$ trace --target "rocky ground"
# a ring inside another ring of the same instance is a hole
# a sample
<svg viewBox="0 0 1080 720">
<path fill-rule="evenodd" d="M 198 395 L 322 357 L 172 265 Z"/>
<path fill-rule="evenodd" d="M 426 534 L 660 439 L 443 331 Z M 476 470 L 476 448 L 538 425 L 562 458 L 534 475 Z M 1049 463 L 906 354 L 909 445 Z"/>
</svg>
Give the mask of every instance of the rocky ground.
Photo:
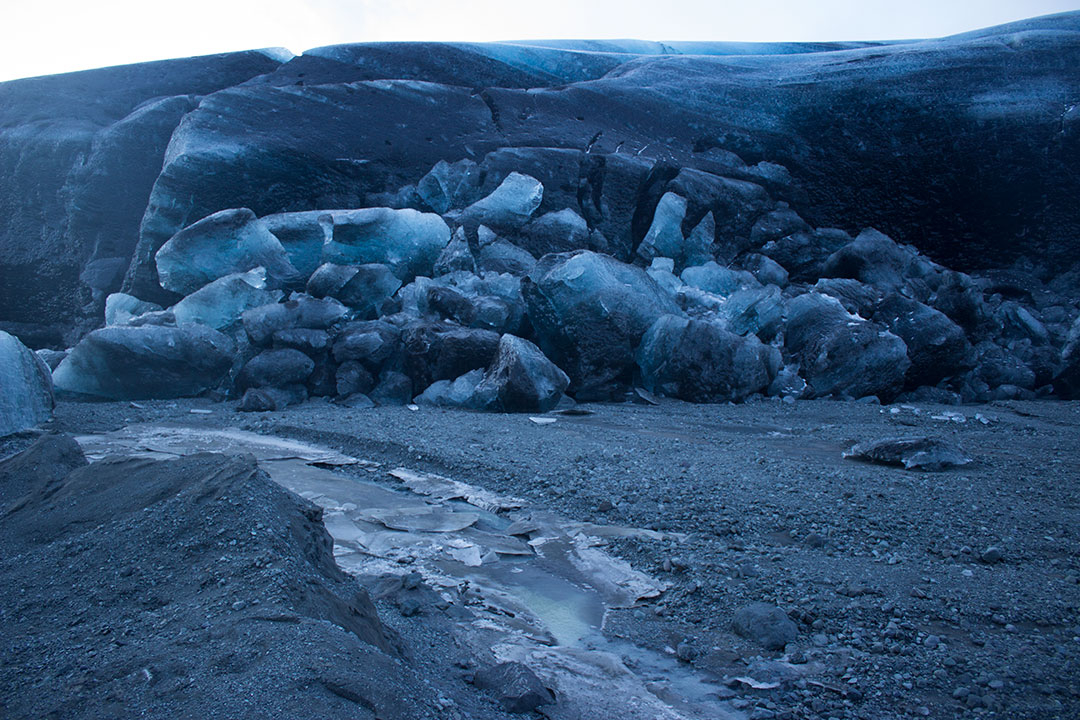
<svg viewBox="0 0 1080 720">
<path fill-rule="evenodd" d="M 605 633 L 680 659 L 685 668 L 711 681 L 734 710 L 749 718 L 950 717 L 1069 718 L 1080 712 L 1080 566 L 1077 562 L 1078 404 L 1011 401 L 982 406 L 878 405 L 821 401 L 704 406 L 662 400 L 660 405 L 585 405 L 583 415 L 548 414 L 555 422 L 540 425 L 527 416 L 400 408 L 349 409 L 316 400 L 282 412 L 240 415 L 233 404 L 191 400 L 58 405 L 52 429 L 76 434 L 105 431 L 140 422 L 232 427 L 314 442 L 379 463 L 433 472 L 527 499 L 533 509 L 554 511 L 572 519 L 663 530 L 668 540 L 613 540 L 612 551 L 672 587 L 656 601 L 607 613 Z M 450 667 L 444 629 L 454 621 L 451 614 L 405 616 L 378 600 L 380 618 L 413 654 L 409 677 L 440 678 L 431 703 L 397 710 L 405 716 L 439 715 L 438 697 L 462 717 L 498 716 L 501 710 L 464 682 L 471 660 Z M 889 436 L 942 438 L 960 447 L 974 462 L 945 472 L 925 473 L 843 459 L 841 453 L 857 443 Z M 736 611 L 755 601 L 781 607 L 797 625 L 797 638 L 782 651 L 768 651 L 731 629 Z M 27 694 L 49 687 L 46 671 L 25 652 L 7 655 L 5 707 L 25 712 Z M 23 621 L 74 601 L 64 582 L 37 583 L 57 594 L 30 608 L 10 595 L 4 609 L 17 646 L 31 630 Z M 40 637 L 95 649 L 108 629 L 74 622 L 63 632 Z M 107 597 L 122 563 L 94 555 L 106 574 L 81 575 L 83 583 L 97 577 L 98 589 L 74 588 L 80 597 Z M 249 602 L 207 618 L 211 632 Z M 85 683 L 72 668 L 66 698 L 77 697 Z M 161 548 L 145 548 L 163 566 L 177 560 Z M 86 673 L 102 672 L 90 654 L 75 663 Z M 26 437 L 5 440 L 5 453 L 30 442 Z M 342 638 L 317 625 L 320 644 Z M 50 567 L 58 558 L 29 556 L 30 561 Z M 123 684 L 114 684 L 118 702 L 125 700 Z M 4 574 L 17 572 L 9 554 Z M 303 632 L 285 642 L 306 643 Z"/>
</svg>

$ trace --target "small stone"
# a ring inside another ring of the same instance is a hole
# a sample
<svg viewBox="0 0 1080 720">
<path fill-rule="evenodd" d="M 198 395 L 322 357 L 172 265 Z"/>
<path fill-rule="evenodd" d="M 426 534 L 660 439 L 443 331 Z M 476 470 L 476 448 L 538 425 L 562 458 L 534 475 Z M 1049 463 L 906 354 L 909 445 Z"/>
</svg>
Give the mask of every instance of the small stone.
<svg viewBox="0 0 1080 720">
<path fill-rule="evenodd" d="M 937 648 L 940 643 L 940 638 L 936 635 L 930 635 L 924 639 L 923 644 L 928 648 L 932 650 Z"/>
<path fill-rule="evenodd" d="M 984 551 L 980 556 L 980 559 L 983 563 L 990 564 L 998 563 L 1004 559 L 1004 551 L 999 547 L 995 546 L 991 546 Z"/>
</svg>

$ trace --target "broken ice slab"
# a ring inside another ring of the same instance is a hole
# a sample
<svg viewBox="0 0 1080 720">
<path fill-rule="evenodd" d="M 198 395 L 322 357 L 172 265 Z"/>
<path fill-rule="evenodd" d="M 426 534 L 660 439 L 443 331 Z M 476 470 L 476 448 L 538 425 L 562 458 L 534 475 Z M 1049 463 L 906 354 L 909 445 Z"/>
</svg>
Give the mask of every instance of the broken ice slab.
<svg viewBox="0 0 1080 720">
<path fill-rule="evenodd" d="M 265 268 L 269 277 L 281 282 L 294 281 L 298 275 L 279 240 L 270 231 L 249 209 L 241 208 L 217 212 L 183 229 L 167 241 L 157 252 L 155 258 L 161 285 L 167 290 L 188 295 L 218 278 L 261 266 Z"/>
<path fill-rule="evenodd" d="M 525 501 L 518 498 L 500 495 L 465 483 L 437 475 L 401 468 L 389 471 L 389 475 L 401 481 L 413 492 L 432 497 L 443 502 L 456 499 L 460 499 L 483 510 L 494 513 L 507 510 L 519 509 L 525 506 Z"/>
<path fill-rule="evenodd" d="M 323 247 L 322 262 L 355 265 L 381 263 L 387 265 L 396 276 L 404 282 L 410 282 L 418 275 L 430 276 L 436 261 L 450 240 L 450 228 L 440 216 L 410 209 L 367 208 L 335 212 L 333 216 L 334 225 L 332 236 Z"/>
<path fill-rule="evenodd" d="M 214 280 L 178 302 L 172 309 L 177 325 L 196 323 L 224 331 L 238 324 L 245 310 L 276 303 L 283 297 L 281 290 L 266 290 L 266 269 L 258 267 L 246 272 L 231 274 Z"/>
<path fill-rule="evenodd" d="M 920 438 L 889 438 L 857 444 L 848 451 L 844 453 L 843 457 L 887 465 L 900 466 L 908 470 L 939 471 L 968 464 L 973 460 L 968 457 L 955 445 L 934 438 L 922 437 Z"/>
<path fill-rule="evenodd" d="M 476 523 L 480 516 L 476 513 L 460 512 L 433 506 L 415 507 L 376 508 L 362 512 L 361 516 L 379 523 L 391 529 L 409 532 L 430 532 L 439 533 L 458 532 Z"/>
</svg>

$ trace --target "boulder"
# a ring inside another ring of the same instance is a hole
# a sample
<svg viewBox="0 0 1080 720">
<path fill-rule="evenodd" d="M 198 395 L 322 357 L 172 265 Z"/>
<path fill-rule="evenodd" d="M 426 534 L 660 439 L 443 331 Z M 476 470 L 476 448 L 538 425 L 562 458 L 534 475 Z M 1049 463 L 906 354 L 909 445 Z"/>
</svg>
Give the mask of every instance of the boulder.
<svg viewBox="0 0 1080 720">
<path fill-rule="evenodd" d="M 767 243 L 778 240 L 798 232 L 805 232 L 810 230 L 809 225 L 791 208 L 781 204 L 781 206 L 760 216 L 755 222 L 751 230 L 750 239 L 754 247 L 761 247 Z"/>
<path fill-rule="evenodd" d="M 520 662 L 506 662 L 482 669 L 476 673 L 474 680 L 476 686 L 492 694 L 499 702 L 505 711 L 512 713 L 530 713 L 543 705 L 553 703 L 555 699 L 551 692 L 547 689 L 533 671 Z"/>
<path fill-rule="evenodd" d="M 775 373 L 780 358 L 770 357 L 770 349 L 753 336 L 743 337 L 725 330 L 719 323 L 668 315 L 657 319 L 644 336 L 637 351 L 637 362 L 645 388 L 652 392 L 693 402 L 717 402 L 740 401 L 752 394 L 765 391 Z"/>
<path fill-rule="evenodd" d="M 927 303 L 950 318 L 968 333 L 975 333 L 988 318 L 988 311 L 985 304 L 982 291 L 974 279 L 967 275 L 957 272 L 950 272 L 945 274 L 932 296 Z"/>
<path fill-rule="evenodd" d="M 335 383 L 334 390 L 337 398 L 347 398 L 356 394 L 366 394 L 373 389 L 375 382 L 371 375 L 361 362 L 354 360 L 347 360 L 339 365 L 334 373 Z"/>
<path fill-rule="evenodd" d="M 467 328 L 440 323 L 418 322 L 402 328 L 401 337 L 404 353 L 404 371 L 413 379 L 415 387 L 426 387 L 437 380 L 452 380 L 471 370 L 487 368 L 495 358 L 500 342 L 499 335 L 493 331 L 474 328 Z"/>
<path fill-rule="evenodd" d="M 331 298 L 317 299 L 307 295 L 294 293 L 289 300 L 283 303 L 269 304 L 244 311 L 241 317 L 244 328 L 248 336 L 255 345 L 264 345 L 269 343 L 275 333 L 279 331 L 293 328 L 328 329 L 344 319 L 348 312 L 347 308 L 338 301 Z"/>
<path fill-rule="evenodd" d="M 333 215 L 327 212 L 313 211 L 269 215 L 261 218 L 266 227 L 280 242 L 290 262 L 296 269 L 300 278 L 307 278 L 318 268 L 321 262 L 323 247 L 333 234 Z"/>
<path fill-rule="evenodd" d="M 539 345 L 545 355 L 566 372 L 571 381 L 570 390 L 579 399 L 612 397 L 631 382 L 635 350 L 643 334 L 663 314 L 680 314 L 677 305 L 644 270 L 596 253 L 586 252 L 546 255 L 520 286 Z"/>
<path fill-rule="evenodd" d="M 154 303 L 146 302 L 126 293 L 112 293 L 105 298 L 105 325 L 128 325 L 131 319 L 149 312 L 154 312 L 162 310 L 161 306 Z"/>
<path fill-rule="evenodd" d="M 351 322 L 344 326 L 341 332 L 335 340 L 332 349 L 332 354 L 335 360 L 340 363 L 350 360 L 358 361 L 371 371 L 376 372 L 382 365 L 400 352 L 402 335 L 400 329 L 383 320 Z"/>
<path fill-rule="evenodd" d="M 212 281 L 181 300 L 171 309 L 176 324 L 198 323 L 218 330 L 227 331 L 239 323 L 244 312 L 250 309 L 278 302 L 281 298 L 281 290 L 266 290 L 266 276 L 263 268 L 259 267 L 247 272 L 230 274 Z"/>
<path fill-rule="evenodd" d="M 684 246 L 685 240 L 682 230 L 682 226 L 687 210 L 686 199 L 673 192 L 667 192 L 661 198 L 654 211 L 652 222 L 637 249 L 637 254 L 648 263 L 657 257 L 670 258 L 675 261 L 676 267 L 680 269 L 686 265 L 686 250 Z"/>
<path fill-rule="evenodd" d="M 941 312 L 893 292 L 879 304 L 873 317 L 874 321 L 882 324 L 904 341 L 911 364 L 907 371 L 906 380 L 908 386 L 936 385 L 941 380 L 961 374 L 970 368 L 972 363 L 972 348 L 963 330 Z"/>
<path fill-rule="evenodd" d="M 522 236 L 517 242 L 519 246 L 526 250 L 536 258 L 551 253 L 566 252 L 585 249 L 592 249 L 590 245 L 590 230 L 584 218 L 572 209 L 566 208 L 561 210 L 547 213 L 531 221 L 522 232 Z"/>
<path fill-rule="evenodd" d="M 814 291 L 837 299 L 849 313 L 855 314 L 867 319 L 871 318 L 883 296 L 880 290 L 872 286 L 853 279 L 839 278 L 821 278 L 812 286 Z"/>
<path fill-rule="evenodd" d="M 1035 387 L 1035 372 L 1012 352 L 989 341 L 982 341 L 975 346 L 976 357 L 974 373 L 975 377 L 986 383 L 990 390 L 1005 385 L 1029 391 Z"/>
<path fill-rule="evenodd" d="M 301 351 L 313 359 L 325 354 L 330 346 L 330 335 L 326 330 L 307 328 L 291 328 L 275 332 L 272 336 L 272 344 L 275 349 L 282 348 L 289 348 Z"/>
<path fill-rule="evenodd" d="M 298 272 L 291 263 L 280 242 L 247 207 L 220 211 L 208 216 L 176 233 L 155 254 L 158 276 L 164 289 L 184 295 L 190 294 L 214 280 L 232 274 L 247 271 L 260 266 L 265 268 L 267 276 L 276 283 L 285 284 L 297 281 Z"/>
<path fill-rule="evenodd" d="M 46 365 L 51 373 L 68 354 L 66 350 L 62 351 L 47 349 L 39 349 L 34 352 Z"/>
<path fill-rule="evenodd" d="M 406 375 L 400 372 L 391 370 L 385 370 L 380 374 L 378 383 L 368 394 L 370 398 L 378 404 L 384 406 L 400 406 L 408 404 L 413 399 L 413 388 L 411 379 Z"/>
<path fill-rule="evenodd" d="M 762 246 L 760 252 L 775 261 L 786 269 L 792 282 L 814 282 L 823 275 L 826 262 L 831 255 L 853 240 L 844 230 L 825 228 L 813 230 L 798 231 L 769 242 Z"/>
<path fill-rule="evenodd" d="M 728 262 L 749 248 L 760 245 L 760 239 L 752 239 L 755 223 L 762 215 L 775 207 L 775 203 L 764 188 L 748 178 L 728 177 L 718 173 L 728 170 L 710 163 L 707 168 L 681 167 L 672 179 L 664 185 L 664 190 L 687 199 L 687 214 L 682 226 L 693 229 L 687 239 L 698 234 L 693 243 L 694 251 L 705 249 L 711 257 L 713 248 L 723 262 Z M 733 153 L 722 164 L 744 165 Z"/>
<path fill-rule="evenodd" d="M 474 274 L 476 270 L 476 262 L 467 242 L 464 229 L 459 227 L 455 232 L 449 244 L 442 250 L 435 263 L 433 269 L 434 276 L 439 276 L 458 271 L 466 271 Z"/>
<path fill-rule="evenodd" d="M 54 405 L 53 382 L 48 366 L 31 350 L 10 334 L 0 331 L 0 437 L 36 426 L 50 419 Z"/>
<path fill-rule="evenodd" d="M 911 248 L 898 245 L 888 236 L 872 228 L 861 231 L 855 240 L 839 249 L 826 260 L 822 272 L 826 277 L 847 278 L 854 279 L 884 291 L 894 290 L 903 286 L 906 273 L 914 258 L 915 254 Z"/>
<path fill-rule="evenodd" d="M 333 297 L 354 310 L 354 318 L 364 320 L 376 319 L 384 314 L 392 298 L 402 284 L 401 280 L 394 274 L 388 266 L 380 263 L 372 263 L 361 265 L 341 265 L 328 263 L 319 267 L 310 277 L 307 284 L 307 292 L 314 297 Z"/>
<path fill-rule="evenodd" d="M 749 253 L 740 259 L 739 264 L 748 271 L 763 285 L 775 285 L 782 288 L 788 284 L 789 278 L 789 273 L 783 266 L 771 258 L 760 253 Z"/>
<path fill-rule="evenodd" d="M 465 159 L 454 163 L 441 160 L 416 184 L 416 194 L 428 209 L 441 215 L 456 207 L 461 207 L 472 200 L 480 181 L 480 172 L 476 163 L 471 160 Z"/>
<path fill-rule="evenodd" d="M 493 192 L 466 208 L 461 214 L 459 219 L 462 224 L 471 229 L 484 224 L 498 232 L 506 232 L 519 230 L 527 224 L 542 202 L 544 189 L 543 185 L 533 177 L 512 171 Z"/>
<path fill-rule="evenodd" d="M 1080 317 L 1078 317 L 1071 327 L 1065 344 L 1061 353 L 1061 363 L 1059 371 L 1054 379 L 1054 389 L 1057 394 L 1068 399 L 1080 399 Z"/>
<path fill-rule="evenodd" d="M 427 386 L 423 392 L 415 398 L 415 402 L 420 405 L 451 408 L 473 408 L 476 403 L 476 393 L 477 387 L 485 377 L 484 369 L 474 369 L 452 380 L 446 379 L 438 380 Z"/>
<path fill-rule="evenodd" d="M 243 412 L 263 412 L 283 410 L 289 406 L 299 404 L 305 401 L 309 395 L 303 385 L 287 385 L 280 387 L 254 387 L 246 390 L 239 403 L 237 409 Z"/>
<path fill-rule="evenodd" d="M 507 334 L 499 340 L 497 354 L 475 390 L 473 406 L 481 409 L 508 412 L 523 412 L 544 413 L 555 407 L 570 383 L 565 373 L 547 358 L 532 342 Z"/>
<path fill-rule="evenodd" d="M 450 240 L 450 230 L 443 219 L 437 215 L 410 209 L 394 209 L 382 207 L 354 210 L 334 211 L 332 238 L 323 246 L 322 263 L 363 264 L 380 263 L 388 266 L 395 276 L 403 282 L 408 282 L 418 275 L 430 275 L 436 261 Z"/>
<path fill-rule="evenodd" d="M 859 398 L 872 395 L 886 401 L 902 391 L 906 371 L 910 365 L 905 344 L 901 339 L 881 326 L 848 313 L 836 299 L 816 293 L 807 293 L 791 300 L 788 306 L 788 319 L 786 327 L 785 350 L 801 367 L 801 374 L 808 384 L 807 393 L 809 397 L 836 397 Z"/>
<path fill-rule="evenodd" d="M 314 369 L 315 364 L 313 360 L 299 350 L 291 349 L 274 349 L 264 351 L 256 355 L 245 364 L 238 377 L 238 385 L 242 388 L 281 387 L 288 385 L 299 385 L 306 382 Z"/>
<path fill-rule="evenodd" d="M 797 627 L 783 610 L 777 607 L 763 603 L 753 603 L 737 610 L 733 618 L 732 627 L 736 634 L 754 642 L 767 650 L 780 651 L 789 643 L 794 642 L 798 635 Z"/>
<path fill-rule="evenodd" d="M 760 283 L 748 272 L 722 266 L 711 260 L 702 265 L 689 267 L 682 271 L 680 276 L 684 283 L 691 286 L 722 297 L 727 297 L 740 288 L 755 287 L 760 287 Z"/>
<path fill-rule="evenodd" d="M 131 400 L 196 396 L 221 384 L 233 363 L 235 346 L 229 338 L 216 330 L 202 325 L 191 324 L 178 327 L 151 326 L 131 327 L 107 327 L 91 332 L 76 345 L 53 373 L 53 381 L 58 392 L 76 396 L 120 400 Z"/>
<path fill-rule="evenodd" d="M 481 246 L 478 251 L 476 263 L 478 270 L 482 273 L 505 273 L 516 276 L 522 276 L 528 274 L 536 264 L 536 258 L 526 250 L 500 238 Z"/>
<path fill-rule="evenodd" d="M 738 335 L 755 335 L 762 340 L 767 342 L 773 339 L 783 324 L 784 303 L 779 288 L 775 286 L 768 286 L 737 290 L 712 309 L 711 317 L 727 330 Z"/>
</svg>

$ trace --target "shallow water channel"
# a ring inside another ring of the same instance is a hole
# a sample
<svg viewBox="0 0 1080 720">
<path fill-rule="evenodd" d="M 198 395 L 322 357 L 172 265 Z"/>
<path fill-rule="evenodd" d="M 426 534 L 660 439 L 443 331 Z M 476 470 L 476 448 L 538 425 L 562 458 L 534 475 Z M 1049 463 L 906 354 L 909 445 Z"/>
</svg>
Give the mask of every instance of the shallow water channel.
<svg viewBox="0 0 1080 720">
<path fill-rule="evenodd" d="M 175 425 L 132 425 L 110 433 L 77 437 L 90 460 L 115 454 L 168 458 L 200 452 L 251 453 L 274 481 L 323 507 L 325 525 L 334 539 L 336 560 L 344 570 L 365 577 L 417 573 L 450 604 L 466 609 L 454 629 L 460 643 L 476 654 L 479 663 L 514 660 L 527 664 L 555 693 L 558 702 L 540 709 L 548 718 L 564 720 L 617 716 L 622 720 L 744 718 L 744 714 L 723 701 L 720 679 L 701 675 L 671 657 L 604 634 L 604 620 L 609 609 L 633 607 L 661 595 L 667 587 L 604 551 L 604 538 L 633 536 L 662 541 L 665 537 L 655 531 L 575 522 L 531 506 L 521 499 L 498 495 L 457 480 L 401 468 L 391 468 L 305 443 L 232 429 L 218 430 Z"/>
</svg>

